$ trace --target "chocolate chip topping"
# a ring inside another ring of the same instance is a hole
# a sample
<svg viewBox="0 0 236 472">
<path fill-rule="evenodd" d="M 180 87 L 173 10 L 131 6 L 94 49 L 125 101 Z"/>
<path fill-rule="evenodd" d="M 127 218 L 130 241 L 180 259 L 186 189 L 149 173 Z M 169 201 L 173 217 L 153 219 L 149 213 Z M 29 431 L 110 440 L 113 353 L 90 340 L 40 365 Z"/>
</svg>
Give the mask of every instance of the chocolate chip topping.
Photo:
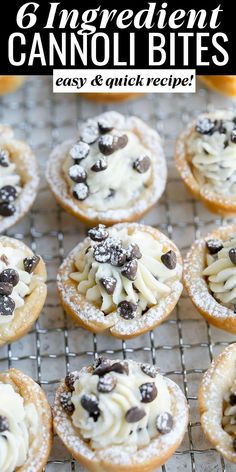
<svg viewBox="0 0 236 472">
<path fill-rule="evenodd" d="M 145 410 L 141 408 L 137 407 L 131 407 L 126 413 L 125 418 L 128 423 L 135 423 L 143 419 L 146 414 Z"/>
<path fill-rule="evenodd" d="M 126 361 L 122 361 L 120 362 L 116 362 L 112 364 L 111 364 L 110 368 L 110 372 L 114 371 L 115 372 L 122 374 L 130 375 L 129 374 L 129 367 L 127 362 Z"/>
<path fill-rule="evenodd" d="M 10 268 L 6 269 L 4 269 L 0 274 L 0 282 L 7 282 L 11 284 L 15 287 L 18 284 L 19 280 L 19 276 L 18 272 L 14 269 Z"/>
<path fill-rule="evenodd" d="M 232 446 L 235 452 L 236 452 L 236 438 L 234 438 L 232 442 Z"/>
<path fill-rule="evenodd" d="M 109 121 L 104 118 L 100 118 L 102 119 L 99 119 L 98 124 L 99 131 L 101 134 L 105 134 L 112 131 L 113 127 L 109 122 Z"/>
<path fill-rule="evenodd" d="M 81 397 L 81 404 L 84 409 L 89 413 L 89 416 L 93 418 L 95 422 L 96 422 L 100 414 L 98 401 L 97 400 L 96 396 L 92 394 L 91 395 L 85 394 Z"/>
<path fill-rule="evenodd" d="M 109 233 L 108 232 L 105 226 L 105 225 L 100 224 L 95 227 L 89 230 L 88 231 L 88 235 L 93 241 L 100 242 L 108 238 Z"/>
<path fill-rule="evenodd" d="M 107 134 L 100 137 L 98 143 L 99 148 L 100 152 L 106 156 L 108 156 L 112 154 L 116 151 L 123 148 L 127 145 L 128 141 L 128 139 L 127 135 L 118 134 L 116 135 Z"/>
<path fill-rule="evenodd" d="M 62 392 L 60 396 L 60 402 L 62 407 L 66 412 L 67 414 L 71 414 L 73 413 L 75 408 L 73 403 L 72 402 L 72 396 L 71 392 Z"/>
<path fill-rule="evenodd" d="M 111 365 L 111 361 L 110 360 L 103 357 L 99 357 L 95 363 L 93 374 L 94 375 L 102 376 L 109 372 L 110 372 Z"/>
<path fill-rule="evenodd" d="M 141 364 L 141 368 L 142 372 L 149 376 L 149 377 L 154 378 L 156 377 L 158 373 L 158 369 L 153 365 L 147 364 Z"/>
<path fill-rule="evenodd" d="M 99 132 L 97 123 L 90 123 L 84 125 L 81 131 L 80 137 L 82 141 L 88 144 L 92 144 L 97 141 L 97 140 L 99 136 Z"/>
<path fill-rule="evenodd" d="M 116 278 L 115 278 L 111 276 L 107 276 L 100 279 L 100 282 L 102 286 L 106 291 L 109 295 L 113 294 L 116 287 L 117 282 Z"/>
<path fill-rule="evenodd" d="M 81 141 L 79 141 L 73 145 L 69 152 L 71 157 L 75 160 L 79 160 L 79 161 L 84 159 L 88 156 L 90 149 L 89 145 L 85 142 Z"/>
<path fill-rule="evenodd" d="M 138 259 L 142 258 L 142 254 L 138 245 L 139 244 L 134 243 L 130 243 L 126 250 L 126 256 L 127 260 Z"/>
<path fill-rule="evenodd" d="M 73 189 L 73 195 L 77 200 L 82 201 L 83 201 L 87 198 L 89 194 L 89 190 L 88 186 L 84 183 L 79 183 L 75 185 Z"/>
<path fill-rule="evenodd" d="M 13 314 L 15 307 L 15 303 L 13 299 L 10 296 L 6 295 L 1 295 L 0 298 L 0 315 L 3 316 L 10 316 Z"/>
<path fill-rule="evenodd" d="M 206 245 L 208 250 L 211 255 L 217 254 L 223 247 L 223 244 L 221 240 L 215 239 L 210 239 L 206 241 Z"/>
<path fill-rule="evenodd" d="M 74 391 L 74 385 L 75 381 L 79 379 L 79 375 L 78 371 L 76 371 L 69 373 L 65 378 L 65 383 L 67 387 L 71 392 Z"/>
<path fill-rule="evenodd" d="M 149 169 L 151 165 L 151 161 L 149 157 L 145 155 L 146 156 L 141 156 L 135 160 L 134 164 L 133 162 L 133 167 L 137 172 L 141 174 L 146 173 Z"/>
<path fill-rule="evenodd" d="M 167 412 L 164 412 L 157 416 L 156 421 L 156 427 L 159 433 L 160 432 L 162 434 L 166 434 L 170 432 L 172 430 L 173 426 L 173 418 L 171 414 Z"/>
<path fill-rule="evenodd" d="M 229 400 L 229 404 L 232 406 L 236 405 L 236 395 L 232 393 L 231 395 L 230 393 Z"/>
<path fill-rule="evenodd" d="M 201 118 L 197 121 L 195 129 L 198 133 L 205 135 L 206 134 L 212 134 L 215 127 L 215 124 L 208 118 Z"/>
<path fill-rule="evenodd" d="M 116 266 L 114 267 L 119 267 L 123 266 L 126 260 L 126 251 L 122 248 L 116 247 L 118 248 L 111 248 L 111 256 L 110 261 L 111 265 Z"/>
<path fill-rule="evenodd" d="M 94 247 L 94 257 L 97 262 L 101 263 L 105 263 L 110 261 L 111 255 L 109 248 L 103 243 L 99 244 Z"/>
<path fill-rule="evenodd" d="M 9 160 L 9 152 L 6 150 L 0 150 L 0 166 L 3 167 L 8 167 L 10 163 Z"/>
<path fill-rule="evenodd" d="M 232 129 L 231 136 L 231 142 L 235 144 L 236 144 L 236 129 L 234 129 L 233 131 Z"/>
<path fill-rule="evenodd" d="M 0 295 L 11 295 L 13 289 L 13 285 L 7 282 L 0 282 Z"/>
<path fill-rule="evenodd" d="M 97 387 L 98 392 L 103 393 L 109 393 L 113 391 L 117 384 L 117 382 L 116 378 L 108 373 L 101 377 L 100 377 Z"/>
<path fill-rule="evenodd" d="M 72 181 L 76 183 L 80 183 L 85 182 L 87 178 L 87 174 L 83 167 L 77 163 L 69 168 L 68 174 Z"/>
<path fill-rule="evenodd" d="M 137 305 L 129 301 L 121 301 L 118 305 L 117 311 L 121 317 L 127 320 L 133 319 L 135 317 L 135 313 L 137 309 Z"/>
<path fill-rule="evenodd" d="M 177 258 L 176 253 L 172 250 L 170 250 L 161 256 L 161 260 L 166 267 L 171 270 L 175 269 L 177 262 Z"/>
<path fill-rule="evenodd" d="M 103 157 L 102 157 L 96 161 L 91 167 L 91 170 L 95 172 L 100 172 L 106 170 L 108 166 L 106 159 Z"/>
<path fill-rule="evenodd" d="M 107 194 L 106 198 L 111 198 L 116 194 L 116 190 L 112 188 L 110 188 L 109 191 L 108 196 Z"/>
<path fill-rule="evenodd" d="M 138 266 L 137 260 L 135 259 L 132 260 L 127 262 L 124 265 L 121 270 L 121 274 L 128 279 L 132 281 L 134 281 L 136 278 Z"/>
<path fill-rule="evenodd" d="M 214 123 L 214 132 L 216 131 L 220 133 L 221 134 L 226 134 L 227 132 L 227 131 L 223 123 L 223 120 L 219 119 L 220 120 L 215 120 Z"/>
<path fill-rule="evenodd" d="M 231 248 L 229 251 L 229 257 L 231 261 L 235 266 L 236 264 L 236 248 Z"/>
<path fill-rule="evenodd" d="M 0 433 L 2 433 L 6 431 L 9 431 L 9 422 L 7 418 L 7 417 L 0 415 Z"/>
<path fill-rule="evenodd" d="M 0 190 L 0 201 L 3 202 L 13 202 L 17 197 L 17 192 L 15 187 L 11 185 L 5 185 L 7 186 L 3 186 Z"/>
<path fill-rule="evenodd" d="M 11 216 L 15 213 L 16 209 L 14 205 L 13 204 L 8 202 L 3 202 L 5 203 L 0 203 L 0 216 L 7 217 Z"/>
<path fill-rule="evenodd" d="M 143 384 L 139 387 L 139 388 L 141 396 L 141 402 L 145 403 L 149 403 L 153 401 L 157 396 L 157 388 L 154 382 L 148 382 Z"/>
<path fill-rule="evenodd" d="M 24 270 L 30 274 L 33 272 L 39 263 L 40 259 L 40 256 L 36 255 L 31 256 L 33 257 L 27 257 L 23 259 Z"/>
</svg>

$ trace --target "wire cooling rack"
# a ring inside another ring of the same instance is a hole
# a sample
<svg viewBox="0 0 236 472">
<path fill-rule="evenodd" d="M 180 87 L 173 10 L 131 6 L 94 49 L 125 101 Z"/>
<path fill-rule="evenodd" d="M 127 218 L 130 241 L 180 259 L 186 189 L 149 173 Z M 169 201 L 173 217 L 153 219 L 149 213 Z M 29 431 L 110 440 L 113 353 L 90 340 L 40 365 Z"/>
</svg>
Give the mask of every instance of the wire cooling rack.
<svg viewBox="0 0 236 472">
<path fill-rule="evenodd" d="M 184 255 L 195 238 L 226 222 L 209 213 L 200 203 L 193 200 L 178 177 L 173 163 L 173 148 L 176 135 L 184 128 L 193 115 L 205 110 L 218 107 L 233 106 L 233 102 L 199 87 L 197 94 L 159 95 L 147 95 L 137 100 L 104 107 L 75 95 L 52 95 L 52 78 L 45 77 L 41 78 L 31 77 L 20 90 L 13 94 L 0 99 L 0 121 L 12 125 L 18 137 L 24 139 L 33 147 L 40 165 L 42 178 L 37 200 L 30 214 L 20 223 L 6 233 L 23 241 L 44 258 L 48 272 L 48 297 L 43 312 L 31 332 L 19 341 L 0 349 L 0 370 L 13 366 L 22 370 L 41 384 L 52 403 L 57 383 L 68 371 L 78 369 L 83 365 L 91 363 L 98 354 L 105 354 L 113 358 L 128 358 L 156 364 L 183 389 L 190 407 L 190 422 L 187 433 L 180 448 L 165 466 L 158 470 L 164 472 L 208 472 L 235 471 L 235 466 L 224 461 L 205 439 L 200 427 L 197 406 L 197 389 L 203 373 L 214 357 L 226 346 L 235 340 L 233 336 L 208 325 L 196 311 L 185 293 L 167 321 L 154 331 L 129 341 L 122 342 L 106 335 L 92 335 L 73 324 L 65 315 L 59 303 L 56 288 L 56 274 L 63 257 L 85 236 L 86 228 L 58 207 L 48 189 L 44 177 L 44 165 L 54 145 L 73 135 L 79 121 L 110 108 L 126 113 L 136 114 L 158 130 L 165 139 L 165 148 L 168 161 L 168 181 L 165 195 L 152 211 L 144 218 L 144 222 L 159 228 L 175 241 Z M 82 472 L 81 467 L 73 461 L 59 439 L 55 438 L 54 447 L 45 472 Z"/>
</svg>

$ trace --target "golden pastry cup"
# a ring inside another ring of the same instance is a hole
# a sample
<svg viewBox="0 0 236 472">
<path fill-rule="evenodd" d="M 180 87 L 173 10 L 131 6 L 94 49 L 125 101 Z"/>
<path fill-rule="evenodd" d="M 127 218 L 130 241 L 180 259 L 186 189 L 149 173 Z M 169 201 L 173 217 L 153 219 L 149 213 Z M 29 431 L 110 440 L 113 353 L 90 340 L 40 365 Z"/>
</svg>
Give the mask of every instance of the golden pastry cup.
<svg viewBox="0 0 236 472">
<path fill-rule="evenodd" d="M 24 76 L 13 76 L 4 75 L 0 76 L 0 95 L 4 95 L 13 92 L 20 87 L 23 83 L 25 79 Z"/>
<path fill-rule="evenodd" d="M 165 189 L 167 174 L 166 162 L 158 133 L 139 119 L 131 116 L 127 118 L 116 112 L 106 112 L 93 119 L 97 120 L 104 118 L 109 119 L 114 126 L 121 130 L 127 129 L 135 133 L 146 147 L 151 150 L 153 156 L 152 171 L 148 192 L 144 195 L 142 194 L 136 201 L 127 202 L 126 207 L 110 210 L 98 211 L 94 210 L 86 204 L 86 200 L 81 202 L 76 200 L 71 194 L 70 190 L 62 169 L 63 163 L 66 155 L 69 151 L 70 147 L 74 144 L 75 140 L 66 141 L 55 148 L 50 157 L 47 165 L 46 176 L 49 186 L 54 196 L 61 207 L 66 211 L 89 226 L 94 226 L 100 223 L 110 225 L 124 221 L 135 221 L 139 219 L 154 206 L 161 196 Z M 126 126 L 128 128 L 121 127 Z"/>
<path fill-rule="evenodd" d="M 29 377 L 22 372 L 14 368 L 12 368 L 3 373 L 0 373 L 0 382 L 11 385 L 16 392 L 19 393 L 25 402 L 34 404 L 38 414 L 39 420 L 39 425 L 37 433 L 28 451 L 28 457 L 24 465 L 18 468 L 16 472 L 42 472 L 47 462 L 51 449 L 53 440 L 52 421 L 52 416 L 51 409 L 44 393 L 40 386 Z"/>
<path fill-rule="evenodd" d="M 195 178 L 192 171 L 191 165 L 188 158 L 187 148 L 186 144 L 187 140 L 195 129 L 196 121 L 195 119 L 187 128 L 185 131 L 180 134 L 176 141 L 175 154 L 175 160 L 177 169 L 183 181 L 187 188 L 196 199 L 201 200 L 204 204 L 211 212 L 219 214 L 222 216 L 228 216 L 236 214 L 236 196 L 228 196 L 217 194 L 214 190 L 210 191 L 208 187 L 207 191 L 205 186 L 201 186 Z M 201 115 L 207 117 L 212 114 L 206 114 Z"/>
<path fill-rule="evenodd" d="M 207 438 L 216 449 L 220 453 L 231 462 L 236 463 L 236 451 L 232 448 L 233 437 L 224 430 L 222 426 L 222 414 L 223 410 L 224 396 L 230 389 L 235 379 L 236 351 L 236 344 L 234 343 L 227 347 L 212 363 L 210 367 L 205 374 L 200 385 L 198 399 L 199 397 L 199 406 L 202 428 Z"/>
<path fill-rule="evenodd" d="M 22 188 L 19 196 L 14 204 L 16 211 L 12 216 L 4 217 L 0 217 L 0 233 L 1 233 L 21 220 L 29 210 L 33 204 L 37 194 L 37 190 L 39 183 L 38 167 L 36 158 L 31 149 L 26 143 L 15 139 L 13 131 L 10 127 L 0 124 L 0 149 L 3 148 L 9 151 L 10 155 L 10 159 L 16 166 L 16 173 L 20 174 Z"/>
<path fill-rule="evenodd" d="M 207 86 L 217 92 L 219 92 L 227 96 L 231 97 L 235 97 L 236 95 L 236 76 L 234 75 L 217 75 L 209 76 L 201 75 L 197 77 Z"/>
<path fill-rule="evenodd" d="M 13 320 L 5 324 L 0 324 L 0 347 L 5 344 L 15 341 L 24 336 L 30 329 L 39 316 L 44 305 L 47 293 L 46 278 L 46 267 L 41 257 L 40 260 L 33 273 L 37 282 L 32 292 L 24 298 L 24 304 L 22 307 L 15 309 Z M 12 238 L 4 236 L 0 236 L 0 247 L 9 246 L 23 251 L 26 257 L 32 257 L 34 254 L 24 243 Z"/>
<path fill-rule="evenodd" d="M 77 245 L 68 255 L 60 267 L 57 279 L 60 300 L 67 314 L 78 324 L 84 328 L 94 333 L 98 333 L 108 331 L 113 336 L 120 339 L 127 339 L 135 337 L 145 333 L 153 329 L 164 321 L 173 310 L 177 303 L 182 292 L 181 275 L 178 280 L 174 281 L 171 290 L 170 294 L 160 300 L 157 305 L 151 307 L 143 314 L 141 318 L 129 320 L 125 320 L 115 311 L 107 315 L 102 312 L 98 306 L 87 301 L 84 295 L 80 294 L 77 289 L 77 283 L 70 278 L 70 274 L 75 271 L 74 261 L 75 255 L 89 242 L 87 237 L 83 242 Z M 182 259 L 179 251 L 175 244 L 163 234 L 156 229 L 151 227 L 135 223 L 124 223 L 113 226 L 119 228 L 127 227 L 129 232 L 143 231 L 145 238 L 145 233 L 149 234 L 163 244 L 163 253 L 172 250 L 176 253 L 177 258 L 177 262 L 182 268 Z"/>
<path fill-rule="evenodd" d="M 206 241 L 210 239 L 219 239 L 223 241 L 227 240 L 229 236 L 236 232 L 236 225 L 230 225 L 232 226 L 221 227 L 209 234 L 205 237 L 196 241 L 192 246 L 186 257 L 184 264 L 183 282 L 186 289 L 191 300 L 201 315 L 211 324 L 219 328 L 232 333 L 236 333 L 236 315 L 233 310 L 217 302 L 213 295 L 211 293 L 206 279 L 202 274 L 203 271 L 206 265 Z"/>
<path fill-rule="evenodd" d="M 174 420 L 174 425 L 172 431 L 165 435 L 161 435 L 156 438 L 152 439 L 149 445 L 138 450 L 134 455 L 125 450 L 125 446 L 115 447 L 109 447 L 105 449 L 93 450 L 88 442 L 83 439 L 78 430 L 73 424 L 70 417 L 61 406 L 60 399 L 61 393 L 69 391 L 63 380 L 57 390 L 53 409 L 54 425 L 54 429 L 75 460 L 88 470 L 94 472 L 152 472 L 165 463 L 170 458 L 181 443 L 187 427 L 188 421 L 188 408 L 186 399 L 179 386 L 169 379 L 165 377 L 171 398 L 172 413 Z M 91 367 L 81 369 L 81 371 L 91 371 Z"/>
<path fill-rule="evenodd" d="M 91 101 L 94 101 L 98 103 L 113 103 L 128 100 L 132 100 L 139 97 L 143 95 L 142 93 L 82 93 L 81 96 Z"/>
</svg>

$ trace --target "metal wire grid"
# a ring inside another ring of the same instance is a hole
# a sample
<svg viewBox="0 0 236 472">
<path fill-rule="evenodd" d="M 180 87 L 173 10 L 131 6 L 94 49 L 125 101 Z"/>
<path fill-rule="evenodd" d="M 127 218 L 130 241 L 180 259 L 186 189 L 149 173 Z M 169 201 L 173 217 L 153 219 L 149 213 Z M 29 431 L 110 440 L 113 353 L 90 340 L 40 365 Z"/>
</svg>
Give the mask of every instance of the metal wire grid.
<svg viewBox="0 0 236 472">
<path fill-rule="evenodd" d="M 4 369 L 14 366 L 26 372 L 42 385 L 51 401 L 60 378 L 70 371 L 90 362 L 100 353 L 113 357 L 133 358 L 159 365 L 164 372 L 182 387 L 190 407 L 190 420 L 188 431 L 181 447 L 167 464 L 161 468 L 162 472 L 187 471 L 231 471 L 233 466 L 224 461 L 208 444 L 201 431 L 197 411 L 197 388 L 202 375 L 212 360 L 213 356 L 234 340 L 233 336 L 209 326 L 196 312 L 187 297 L 183 295 L 178 305 L 168 320 L 153 332 L 132 340 L 122 342 L 105 335 L 91 335 L 73 324 L 63 312 L 56 295 L 56 275 L 58 267 L 66 254 L 86 233 L 85 227 L 66 214 L 55 203 L 42 176 L 42 182 L 36 203 L 27 218 L 12 229 L 6 234 L 25 241 L 46 260 L 48 271 L 48 298 L 42 314 L 29 334 L 19 341 L 0 350 L 0 368 Z M 143 222 L 157 226 L 178 244 L 183 255 L 194 239 L 222 222 L 209 213 L 186 192 L 175 171 L 172 157 L 174 140 L 177 133 L 188 121 L 192 115 L 212 106 L 225 106 L 233 104 L 201 88 L 195 96 L 182 95 L 148 95 L 138 101 L 115 105 L 114 108 L 121 112 L 137 114 L 159 130 L 165 139 L 169 170 L 168 185 L 164 196 L 156 208 L 145 218 Z M 12 95 L 0 99 L 0 120 L 13 125 L 17 134 L 31 144 L 38 158 L 42 172 L 50 150 L 55 144 L 68 137 L 72 136 L 78 121 L 98 113 L 109 107 L 102 106 L 84 101 L 74 96 L 53 95 L 51 79 L 31 77 L 22 89 Z M 46 472 L 78 472 L 82 470 L 78 464 L 73 461 L 56 437 L 55 444 L 49 463 L 46 468 Z"/>
</svg>

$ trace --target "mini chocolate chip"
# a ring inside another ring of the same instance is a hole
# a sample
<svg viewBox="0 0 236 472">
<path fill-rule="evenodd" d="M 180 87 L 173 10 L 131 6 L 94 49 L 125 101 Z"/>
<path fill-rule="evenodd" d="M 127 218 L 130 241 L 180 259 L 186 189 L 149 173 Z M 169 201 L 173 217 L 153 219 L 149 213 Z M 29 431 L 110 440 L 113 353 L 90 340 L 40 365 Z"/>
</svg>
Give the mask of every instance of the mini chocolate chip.
<svg viewBox="0 0 236 472">
<path fill-rule="evenodd" d="M 0 282 L 7 282 L 11 284 L 15 287 L 18 284 L 19 280 L 19 276 L 18 272 L 14 269 L 10 268 L 6 269 L 4 269 L 0 274 Z"/>
<path fill-rule="evenodd" d="M 83 126 L 80 135 L 80 137 L 82 141 L 88 144 L 92 144 L 97 141 L 97 140 L 99 136 L 99 132 L 97 123 L 88 123 Z"/>
<path fill-rule="evenodd" d="M 75 164 L 69 168 L 68 174 L 72 181 L 76 183 L 80 183 L 85 182 L 87 178 L 87 174 L 83 167 L 81 165 Z"/>
<path fill-rule="evenodd" d="M 149 377 L 154 378 L 156 377 L 158 373 L 158 369 L 153 365 L 147 364 L 141 364 L 141 368 L 142 372 L 149 376 Z"/>
<path fill-rule="evenodd" d="M 161 260 L 166 267 L 171 270 L 175 269 L 177 262 L 177 258 L 176 253 L 172 250 L 170 250 L 161 256 Z"/>
<path fill-rule="evenodd" d="M 141 408 L 137 407 L 131 407 L 126 413 L 125 418 L 128 423 L 135 423 L 143 419 L 146 414 L 145 410 Z"/>
<path fill-rule="evenodd" d="M 108 248 L 112 250 L 117 250 L 122 248 L 122 244 L 120 239 L 116 238 L 109 237 L 107 238 L 105 243 Z"/>
<path fill-rule="evenodd" d="M 221 240 L 215 239 L 210 239 L 206 241 L 206 245 L 208 250 L 211 255 L 215 255 L 216 254 L 223 248 L 223 244 Z"/>
<path fill-rule="evenodd" d="M 13 299 L 10 296 L 6 295 L 0 295 L 0 315 L 3 316 L 10 316 L 13 314 L 15 307 L 15 303 Z"/>
<path fill-rule="evenodd" d="M 232 393 L 231 395 L 230 393 L 229 400 L 229 404 L 232 406 L 236 405 L 236 395 Z"/>
<path fill-rule="evenodd" d="M 96 161 L 91 167 L 91 170 L 95 172 L 100 172 L 106 170 L 108 166 L 106 159 L 103 157 L 102 157 Z"/>
<path fill-rule="evenodd" d="M 97 375 L 100 376 L 104 375 L 109 372 L 110 372 L 111 365 L 111 361 L 108 359 L 101 357 L 100 357 L 95 364 L 94 371 L 93 370 L 93 375 Z"/>
<path fill-rule="evenodd" d="M 117 282 L 116 278 L 115 278 L 111 276 L 107 276 L 100 279 L 100 282 L 102 286 L 106 291 L 109 295 L 113 294 L 116 287 Z"/>
<path fill-rule="evenodd" d="M 123 266 L 126 260 L 126 251 L 122 248 L 115 248 L 111 249 L 111 256 L 110 263 L 114 266 L 119 267 Z"/>
<path fill-rule="evenodd" d="M 94 257 L 97 262 L 102 263 L 106 263 L 110 261 L 111 255 L 109 248 L 103 243 L 94 246 Z"/>
<path fill-rule="evenodd" d="M 79 141 L 73 145 L 69 152 L 70 156 L 75 160 L 79 160 L 79 161 L 84 159 L 88 156 L 90 149 L 89 145 L 86 143 L 82 141 Z"/>
<path fill-rule="evenodd" d="M 142 174 L 146 172 L 147 172 L 151 165 L 151 161 L 149 157 L 147 156 L 139 156 L 141 157 L 137 158 L 133 164 L 133 168 L 139 173 Z"/>
<path fill-rule="evenodd" d="M 126 262 L 124 266 L 123 266 L 121 270 L 121 274 L 128 279 L 132 281 L 134 281 L 135 280 L 137 275 L 138 263 L 136 259 L 133 259 L 133 260 Z"/>
<path fill-rule="evenodd" d="M 149 382 L 142 384 L 139 388 L 141 396 L 141 402 L 145 403 L 149 403 L 153 401 L 157 396 L 157 390 L 156 386 L 154 382 Z"/>
<path fill-rule="evenodd" d="M 2 433 L 6 431 L 9 431 L 9 422 L 7 418 L 7 417 L 0 415 L 0 433 Z"/>
<path fill-rule="evenodd" d="M 93 241 L 100 242 L 104 240 L 108 237 L 109 234 L 105 226 L 105 225 L 100 224 L 95 227 L 88 230 L 88 235 Z"/>
<path fill-rule="evenodd" d="M 81 397 L 81 404 L 84 409 L 89 413 L 89 416 L 93 418 L 95 422 L 96 422 L 100 414 L 98 401 L 97 400 L 96 396 L 92 394 L 91 395 L 85 394 Z"/>
<path fill-rule="evenodd" d="M 11 185 L 5 185 L 7 186 L 3 186 L 0 190 L 0 201 L 3 202 L 13 202 L 17 197 L 17 192 L 15 187 Z"/>
<path fill-rule="evenodd" d="M 128 141 L 128 139 L 127 135 L 121 135 L 123 134 L 115 135 L 108 134 L 100 137 L 99 140 L 98 144 L 100 152 L 106 156 L 108 156 L 112 154 L 116 151 L 123 148 L 127 145 Z"/>
<path fill-rule="evenodd" d="M 122 361 L 120 362 L 116 362 L 112 364 L 111 364 L 110 368 L 110 372 L 114 371 L 115 372 L 122 374 L 130 375 L 129 374 L 129 367 L 127 362 L 126 361 Z"/>
<path fill-rule="evenodd" d="M 229 145 L 229 143 L 227 139 L 224 143 L 224 149 L 228 147 Z"/>
<path fill-rule="evenodd" d="M 214 123 L 214 129 L 215 127 L 214 131 L 218 131 L 221 134 L 226 134 L 227 131 L 223 123 L 223 120 L 215 120 Z"/>
<path fill-rule="evenodd" d="M 79 379 L 79 375 L 78 371 L 76 371 L 69 373 L 65 378 L 65 383 L 67 387 L 71 392 L 74 391 L 74 385 L 75 381 Z"/>
<path fill-rule="evenodd" d="M 231 142 L 235 144 L 236 142 L 236 129 L 234 129 L 233 131 L 232 129 L 231 136 Z"/>
<path fill-rule="evenodd" d="M 0 216 L 6 217 L 11 216 L 15 213 L 16 209 L 14 205 L 13 204 L 8 202 L 3 202 L 5 203 L 0 203 Z"/>
<path fill-rule="evenodd" d="M 27 257 L 23 259 L 24 270 L 30 274 L 34 271 L 40 261 L 40 256 L 36 255 L 31 256 L 33 257 Z"/>
<path fill-rule="evenodd" d="M 234 438 L 232 442 L 232 446 L 235 452 L 236 452 L 236 438 Z"/>
<path fill-rule="evenodd" d="M 133 243 L 132 243 L 127 247 L 126 252 L 126 256 L 127 260 L 138 259 L 140 259 L 142 256 L 142 254 L 138 245 L 139 244 Z"/>
<path fill-rule="evenodd" d="M 103 393 L 109 393 L 115 389 L 117 382 L 116 378 L 108 373 L 101 377 L 100 377 L 97 387 L 98 392 Z"/>
<path fill-rule="evenodd" d="M 123 301 L 118 304 L 118 308 L 117 310 L 120 316 L 125 319 L 128 320 L 132 319 L 135 317 L 135 313 L 137 308 L 137 305 L 129 301 Z"/>
<path fill-rule="evenodd" d="M 98 123 L 98 127 L 101 134 L 105 134 L 112 131 L 113 127 L 109 122 L 109 121 L 104 118 L 100 118 L 102 119 L 99 119 Z"/>
<path fill-rule="evenodd" d="M 6 150 L 0 150 L 0 166 L 3 167 L 8 167 L 10 163 L 9 160 L 9 152 Z"/>
<path fill-rule="evenodd" d="M 197 121 L 195 129 L 198 133 L 205 135 L 206 134 L 212 134 L 214 129 L 215 129 L 215 125 L 210 119 L 205 117 L 206 118 L 201 118 Z"/>
<path fill-rule="evenodd" d="M 75 408 L 73 403 L 72 402 L 72 396 L 71 392 L 62 392 L 60 395 L 60 402 L 62 407 L 66 412 L 67 414 L 71 414 L 73 413 Z"/>
<path fill-rule="evenodd" d="M 81 183 L 76 184 L 73 189 L 73 195 L 77 200 L 82 201 L 83 201 L 88 197 L 89 193 L 89 188 L 86 184 L 81 182 Z"/>
<path fill-rule="evenodd" d="M 7 282 L 0 282 L 0 295 L 11 295 L 13 289 L 13 285 Z"/>
<path fill-rule="evenodd" d="M 231 261 L 235 266 L 236 264 L 236 246 L 235 248 L 231 248 L 229 251 L 229 257 Z"/>
<path fill-rule="evenodd" d="M 106 198 L 111 198 L 116 194 L 116 190 L 112 188 L 109 188 L 109 192 Z"/>
<path fill-rule="evenodd" d="M 166 434 L 170 432 L 172 430 L 173 426 L 173 418 L 171 414 L 167 412 L 164 412 L 157 416 L 156 421 L 156 427 L 158 431 L 162 434 Z"/>
</svg>

